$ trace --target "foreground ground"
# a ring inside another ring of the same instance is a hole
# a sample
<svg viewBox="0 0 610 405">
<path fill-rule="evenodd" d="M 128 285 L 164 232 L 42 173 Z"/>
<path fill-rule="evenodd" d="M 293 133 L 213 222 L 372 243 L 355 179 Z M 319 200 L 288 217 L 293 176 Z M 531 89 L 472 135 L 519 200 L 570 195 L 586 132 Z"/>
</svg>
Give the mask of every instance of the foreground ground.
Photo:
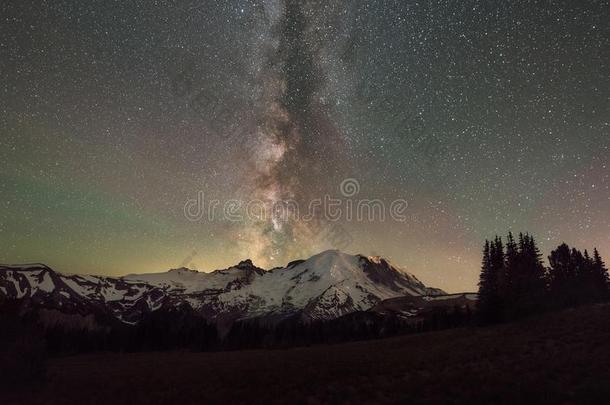
<svg viewBox="0 0 610 405">
<path fill-rule="evenodd" d="M 46 383 L 33 385 L 14 393 L 0 392 L 0 404 L 168 404 L 245 403 L 497 403 L 607 403 L 610 393 L 610 305 L 598 305 L 546 315 L 507 325 L 483 328 L 467 328 L 373 341 L 283 350 L 201 353 L 178 352 L 135 354 L 99 354 L 49 360 Z"/>
</svg>

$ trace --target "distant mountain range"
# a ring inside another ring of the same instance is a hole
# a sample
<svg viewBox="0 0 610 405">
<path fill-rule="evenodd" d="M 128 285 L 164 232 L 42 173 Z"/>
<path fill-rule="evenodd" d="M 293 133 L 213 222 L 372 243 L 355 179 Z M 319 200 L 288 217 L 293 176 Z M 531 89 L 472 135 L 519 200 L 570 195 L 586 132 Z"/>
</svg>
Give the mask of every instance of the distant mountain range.
<svg viewBox="0 0 610 405">
<path fill-rule="evenodd" d="M 228 325 L 236 321 L 253 318 L 282 319 L 288 317 L 298 317 L 303 321 L 333 320 L 356 312 L 375 311 L 381 314 L 392 313 L 404 317 L 415 317 L 421 311 L 439 304 L 468 306 L 476 300 L 476 294 L 460 294 L 448 295 L 440 289 L 427 287 L 414 276 L 381 258 L 346 254 L 333 249 L 313 256 L 308 259 L 291 262 L 285 267 L 266 270 L 256 267 L 249 259 L 229 268 L 207 273 L 181 268 L 162 273 L 132 274 L 116 278 L 110 277 L 61 274 L 42 264 L 12 266 L 0 265 L 0 298 L 20 302 L 22 311 L 37 311 L 47 323 L 63 322 L 92 327 L 107 323 L 137 324 L 145 316 L 161 309 L 187 308 L 210 322 Z"/>
</svg>

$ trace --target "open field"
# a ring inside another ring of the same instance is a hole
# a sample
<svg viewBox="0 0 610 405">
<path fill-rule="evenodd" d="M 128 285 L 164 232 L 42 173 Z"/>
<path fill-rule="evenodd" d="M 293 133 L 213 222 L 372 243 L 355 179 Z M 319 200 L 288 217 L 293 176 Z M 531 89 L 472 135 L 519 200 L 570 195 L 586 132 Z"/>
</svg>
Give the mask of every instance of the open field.
<svg viewBox="0 0 610 405">
<path fill-rule="evenodd" d="M 0 404 L 132 404 L 279 403 L 530 403 L 602 403 L 610 397 L 610 305 L 597 305 L 545 315 L 511 324 L 484 328 L 466 328 L 372 341 L 282 350 L 265 350 L 207 353 L 174 352 L 131 354 L 97 354 L 54 359 L 49 361 L 46 381 L 13 393 L 3 392 Z"/>
</svg>

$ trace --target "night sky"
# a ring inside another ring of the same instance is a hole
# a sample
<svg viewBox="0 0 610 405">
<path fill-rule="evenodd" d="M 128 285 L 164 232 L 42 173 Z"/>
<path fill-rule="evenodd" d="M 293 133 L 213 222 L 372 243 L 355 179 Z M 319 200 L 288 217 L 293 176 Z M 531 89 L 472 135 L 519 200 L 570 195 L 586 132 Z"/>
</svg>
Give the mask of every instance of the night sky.
<svg viewBox="0 0 610 405">
<path fill-rule="evenodd" d="M 451 291 L 476 290 L 483 241 L 499 233 L 529 231 L 536 236 L 545 255 L 563 240 L 582 249 L 597 246 L 604 257 L 610 256 L 610 7 L 607 1 L 337 1 L 333 0 L 149 1 L 49 1 L 7 0 L 0 4 L 0 263 L 43 262 L 62 272 L 115 275 L 162 271 L 184 265 L 209 272 L 251 257 L 258 266 L 269 268 L 330 248 L 385 257 L 415 274 L 427 284 Z M 293 200 L 306 207 L 308 200 L 330 196 L 343 199 L 340 186 L 345 179 L 358 182 L 354 199 L 407 200 L 406 220 L 330 220 L 317 213 L 312 220 L 265 218 L 194 220 L 185 216 L 185 204 L 203 192 L 206 199 L 274 202 Z"/>
</svg>

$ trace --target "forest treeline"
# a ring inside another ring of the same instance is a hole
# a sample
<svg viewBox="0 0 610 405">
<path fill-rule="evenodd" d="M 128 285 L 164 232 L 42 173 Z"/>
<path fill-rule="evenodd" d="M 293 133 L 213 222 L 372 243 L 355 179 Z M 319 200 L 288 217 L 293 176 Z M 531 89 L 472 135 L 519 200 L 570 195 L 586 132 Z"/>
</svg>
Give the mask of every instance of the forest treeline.
<svg viewBox="0 0 610 405">
<path fill-rule="evenodd" d="M 492 240 L 485 241 L 479 285 L 479 295 L 477 305 L 478 318 L 483 323 L 496 323 L 514 319 L 544 311 L 605 301 L 610 298 L 608 271 L 597 249 L 593 250 L 592 257 L 587 250 L 582 252 L 563 243 L 549 254 L 547 267 L 543 262 L 541 253 L 533 236 L 529 234 L 519 234 L 517 241 L 510 232 L 504 242 L 498 235 Z"/>
<path fill-rule="evenodd" d="M 206 319 L 188 305 L 166 307 L 144 315 L 141 321 L 134 325 L 119 323 L 93 328 L 76 328 L 59 323 L 43 326 L 36 311 L 24 316 L 20 311 L 20 303 L 15 300 L 0 305 L 0 324 L 4 325 L 0 332 L 0 351 L 15 344 L 15 351 L 19 351 L 21 346 L 39 345 L 47 354 L 58 355 L 105 351 L 132 352 L 183 349 L 199 351 L 234 350 L 252 348 L 275 348 L 381 338 L 400 334 L 443 329 L 469 324 L 472 317 L 470 308 L 440 307 L 428 312 L 424 320 L 416 323 L 398 315 L 383 315 L 371 312 L 357 312 L 332 320 L 304 320 L 298 313 L 277 321 L 265 317 L 237 320 L 224 327 L 215 322 Z"/>
</svg>

